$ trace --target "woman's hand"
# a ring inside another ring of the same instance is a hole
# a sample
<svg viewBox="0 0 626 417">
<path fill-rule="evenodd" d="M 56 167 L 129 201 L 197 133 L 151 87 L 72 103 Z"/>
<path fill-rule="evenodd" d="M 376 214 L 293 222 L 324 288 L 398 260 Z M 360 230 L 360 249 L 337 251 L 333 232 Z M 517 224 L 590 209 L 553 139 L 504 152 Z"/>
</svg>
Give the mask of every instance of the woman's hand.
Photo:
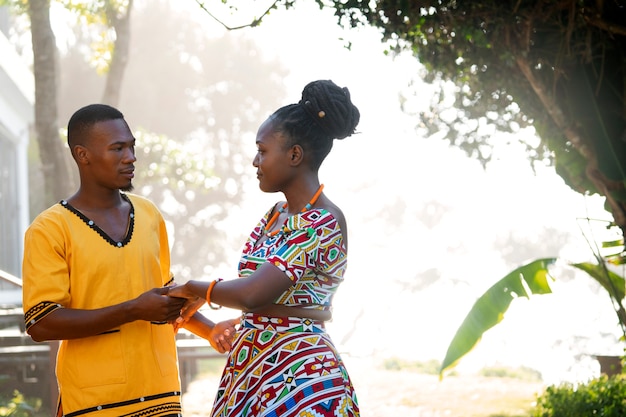
<svg viewBox="0 0 626 417">
<path fill-rule="evenodd" d="M 175 332 L 176 332 L 187 323 L 192 316 L 205 304 L 205 300 L 199 297 L 194 300 L 188 298 L 181 308 L 179 315 L 172 324 L 173 324 Z"/>
<path fill-rule="evenodd" d="M 192 299 L 196 299 L 200 297 L 193 293 L 187 284 L 177 285 L 169 286 L 167 295 L 171 297 L 179 298 Z"/>
<path fill-rule="evenodd" d="M 175 285 L 168 287 L 168 291 L 167 295 L 173 298 L 177 298 L 183 300 L 185 300 L 179 311 L 179 315 L 172 323 L 176 333 L 181 327 L 184 327 L 185 323 L 204 305 L 205 301 L 203 298 L 197 296 L 189 290 L 186 284 L 181 285 Z"/>
</svg>

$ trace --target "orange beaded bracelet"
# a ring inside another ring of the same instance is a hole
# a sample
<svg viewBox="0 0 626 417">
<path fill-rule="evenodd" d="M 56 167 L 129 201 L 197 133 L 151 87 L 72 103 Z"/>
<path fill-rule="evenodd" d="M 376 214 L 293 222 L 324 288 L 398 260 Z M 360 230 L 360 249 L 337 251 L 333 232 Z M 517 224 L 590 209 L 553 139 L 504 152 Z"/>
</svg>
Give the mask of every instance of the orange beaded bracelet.
<svg viewBox="0 0 626 417">
<path fill-rule="evenodd" d="M 215 280 L 210 283 L 206 293 L 205 299 L 211 309 L 216 310 L 221 308 L 221 306 L 220 305 L 214 306 L 211 302 L 210 297 L 211 299 L 211 294 L 214 287 L 217 283 L 218 282 L 223 280 L 224 279 L 220 278 L 216 280 Z"/>
</svg>

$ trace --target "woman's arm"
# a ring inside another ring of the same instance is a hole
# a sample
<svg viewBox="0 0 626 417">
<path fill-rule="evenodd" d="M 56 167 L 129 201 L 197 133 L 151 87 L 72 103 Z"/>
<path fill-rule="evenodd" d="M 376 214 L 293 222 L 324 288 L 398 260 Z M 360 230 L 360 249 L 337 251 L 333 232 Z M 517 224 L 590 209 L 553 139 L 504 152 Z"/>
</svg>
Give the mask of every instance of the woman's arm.
<svg viewBox="0 0 626 417">
<path fill-rule="evenodd" d="M 302 307 L 278 305 L 272 302 L 293 284 L 283 271 L 270 263 L 266 263 L 260 266 L 251 276 L 234 280 L 216 282 L 207 297 L 207 291 L 211 283 L 210 281 L 196 281 L 192 280 L 183 285 L 170 288 L 170 296 L 187 298 L 190 305 L 196 304 L 199 299 L 208 301 L 212 303 L 248 312 L 253 312 L 270 316 L 283 316 L 302 317 L 324 321 L 328 320 L 333 316 L 330 311 Z M 183 311 L 182 318 L 177 321 L 182 323 L 190 314 Z"/>
<path fill-rule="evenodd" d="M 180 286 L 170 287 L 169 294 L 174 297 L 188 298 L 188 303 L 195 303 L 200 297 L 212 303 L 247 312 L 254 311 L 272 304 L 275 299 L 292 285 L 292 281 L 278 268 L 270 263 L 264 263 L 253 274 L 248 277 L 216 282 L 212 288 L 210 294 L 206 294 L 212 282 L 191 280 Z"/>
</svg>

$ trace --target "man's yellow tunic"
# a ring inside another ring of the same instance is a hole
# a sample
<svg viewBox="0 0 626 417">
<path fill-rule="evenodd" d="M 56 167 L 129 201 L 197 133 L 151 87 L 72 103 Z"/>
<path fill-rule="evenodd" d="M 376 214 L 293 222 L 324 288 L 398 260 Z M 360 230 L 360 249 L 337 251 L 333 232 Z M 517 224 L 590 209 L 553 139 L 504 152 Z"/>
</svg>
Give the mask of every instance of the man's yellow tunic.
<svg viewBox="0 0 626 417">
<path fill-rule="evenodd" d="M 132 205 L 127 234 L 123 241 L 115 242 L 91 221 L 64 201 L 42 212 L 31 224 L 25 235 L 23 270 L 23 304 L 27 329 L 57 308 L 96 309 L 121 303 L 134 298 L 150 289 L 167 285 L 171 280 L 169 248 L 165 223 L 157 208 L 148 200 L 132 194 L 123 194 Z M 58 353 L 56 371 L 59 388 L 61 410 L 64 416 L 140 416 L 144 417 L 181 415 L 180 388 L 174 330 L 170 324 L 135 321 L 95 336 L 62 341 Z"/>
</svg>

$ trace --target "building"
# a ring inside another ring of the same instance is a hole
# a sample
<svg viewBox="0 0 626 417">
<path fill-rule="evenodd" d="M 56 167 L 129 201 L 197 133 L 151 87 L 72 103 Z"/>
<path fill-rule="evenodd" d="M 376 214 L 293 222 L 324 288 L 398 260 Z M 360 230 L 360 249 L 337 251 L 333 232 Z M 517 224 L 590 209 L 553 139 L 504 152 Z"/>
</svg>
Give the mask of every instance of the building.
<svg viewBox="0 0 626 417">
<path fill-rule="evenodd" d="M 27 153 L 29 138 L 34 118 L 34 81 L 32 71 L 25 64 L 7 39 L 9 14 L 7 9 L 0 7 L 0 65 L 0 228 L 0 269 L 16 276 L 21 276 L 21 264 L 23 249 L 23 236 L 29 223 L 28 174 L 28 162 Z M 0 291 L 6 288 L 0 279 Z"/>
</svg>

